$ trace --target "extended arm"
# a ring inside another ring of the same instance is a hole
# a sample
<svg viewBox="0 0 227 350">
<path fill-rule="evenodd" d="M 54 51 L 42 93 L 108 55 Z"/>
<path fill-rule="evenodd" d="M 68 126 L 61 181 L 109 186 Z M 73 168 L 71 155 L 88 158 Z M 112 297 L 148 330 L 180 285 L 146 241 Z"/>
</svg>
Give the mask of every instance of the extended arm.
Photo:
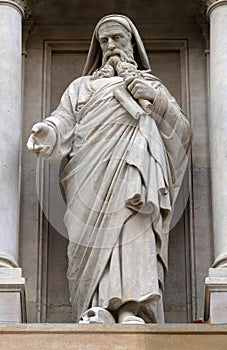
<svg viewBox="0 0 227 350">
<path fill-rule="evenodd" d="M 59 161 L 67 155 L 68 155 L 72 147 L 74 129 L 76 121 L 72 104 L 70 93 L 75 94 L 75 88 L 72 84 L 65 92 L 62 97 L 59 105 L 57 109 L 52 113 L 50 117 L 46 118 L 43 122 L 39 122 L 32 127 L 31 134 L 28 140 L 27 146 L 29 150 L 36 154 L 36 155 L 53 162 Z"/>
</svg>

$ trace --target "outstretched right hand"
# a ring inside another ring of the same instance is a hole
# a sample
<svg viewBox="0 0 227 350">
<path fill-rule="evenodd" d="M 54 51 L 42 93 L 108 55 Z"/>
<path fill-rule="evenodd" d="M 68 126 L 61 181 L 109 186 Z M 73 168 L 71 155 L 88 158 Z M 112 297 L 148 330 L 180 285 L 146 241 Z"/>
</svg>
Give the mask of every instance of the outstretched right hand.
<svg viewBox="0 0 227 350">
<path fill-rule="evenodd" d="M 31 151 L 37 155 L 45 158 L 49 156 L 52 152 L 54 146 L 56 142 L 56 135 L 55 131 L 53 127 L 45 123 L 41 122 L 40 122 L 38 123 L 37 123 L 32 127 L 31 134 L 28 140 L 27 145 L 28 150 Z"/>
</svg>

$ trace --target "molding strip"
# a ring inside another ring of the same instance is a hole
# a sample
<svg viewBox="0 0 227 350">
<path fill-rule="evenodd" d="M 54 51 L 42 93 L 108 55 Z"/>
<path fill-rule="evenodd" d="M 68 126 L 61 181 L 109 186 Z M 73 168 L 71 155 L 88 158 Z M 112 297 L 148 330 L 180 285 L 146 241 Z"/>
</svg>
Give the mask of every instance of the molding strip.
<svg viewBox="0 0 227 350">
<path fill-rule="evenodd" d="M 0 5 L 4 5 L 4 4 L 15 8 L 19 11 L 22 16 L 24 16 L 24 11 L 27 4 L 27 1 L 23 0 L 0 0 Z"/>
<path fill-rule="evenodd" d="M 227 0 L 202 0 L 206 3 L 207 11 L 207 16 L 209 17 L 212 10 L 216 8 L 217 7 L 225 5 L 227 5 Z"/>
</svg>

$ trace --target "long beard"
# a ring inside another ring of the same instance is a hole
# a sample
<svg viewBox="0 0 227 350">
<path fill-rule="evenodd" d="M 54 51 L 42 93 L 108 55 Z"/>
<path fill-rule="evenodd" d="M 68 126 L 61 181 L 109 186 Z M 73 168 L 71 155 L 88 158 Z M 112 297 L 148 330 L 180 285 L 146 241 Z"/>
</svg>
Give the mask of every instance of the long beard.
<svg viewBox="0 0 227 350">
<path fill-rule="evenodd" d="M 103 55 L 102 64 L 103 65 L 105 65 L 110 59 L 111 61 L 111 57 L 116 56 L 122 61 L 129 62 L 133 63 L 134 61 L 133 51 L 128 48 L 129 49 L 119 49 L 109 50 Z"/>
<path fill-rule="evenodd" d="M 137 64 L 134 60 L 133 53 L 131 50 L 127 50 L 115 49 L 111 51 L 110 50 L 106 52 L 103 56 L 102 63 L 102 67 L 98 69 L 92 74 L 92 78 L 93 80 L 101 78 L 109 78 L 115 76 L 120 76 L 124 78 L 125 78 L 127 74 L 130 74 L 136 71 L 137 71 Z"/>
</svg>

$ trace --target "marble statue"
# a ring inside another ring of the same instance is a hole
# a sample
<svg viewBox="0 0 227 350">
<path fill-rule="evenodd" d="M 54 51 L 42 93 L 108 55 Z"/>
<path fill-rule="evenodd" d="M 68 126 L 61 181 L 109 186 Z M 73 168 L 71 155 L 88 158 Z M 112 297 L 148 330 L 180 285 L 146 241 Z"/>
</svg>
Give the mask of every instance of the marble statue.
<svg viewBox="0 0 227 350">
<path fill-rule="evenodd" d="M 100 20 L 94 30 L 83 75 L 71 83 L 64 93 L 57 109 L 43 121 L 34 125 L 28 143 L 29 150 L 49 161 L 57 162 L 66 157 L 67 163 L 61 175 L 61 180 L 65 192 L 67 207 L 64 219 L 69 236 L 68 253 L 68 269 L 67 274 L 74 321 L 84 323 L 164 323 L 163 302 L 163 291 L 164 277 L 167 270 L 167 260 L 169 228 L 175 202 L 187 164 L 187 153 L 190 147 L 191 133 L 188 121 L 181 109 L 162 82 L 151 73 L 149 61 L 139 34 L 131 20 L 122 15 L 109 15 Z"/>
</svg>

